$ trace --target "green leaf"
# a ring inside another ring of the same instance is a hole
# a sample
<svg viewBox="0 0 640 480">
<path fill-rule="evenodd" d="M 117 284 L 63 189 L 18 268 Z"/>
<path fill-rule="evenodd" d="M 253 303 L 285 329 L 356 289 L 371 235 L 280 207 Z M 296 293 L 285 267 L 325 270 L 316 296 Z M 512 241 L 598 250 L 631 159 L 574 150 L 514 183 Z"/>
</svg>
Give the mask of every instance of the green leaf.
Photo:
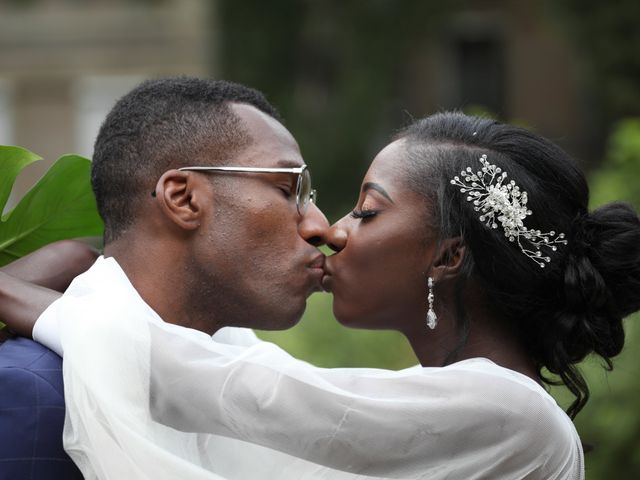
<svg viewBox="0 0 640 480">
<path fill-rule="evenodd" d="M 39 156 L 23 148 L 14 146 L 6 146 L 0 145 L 0 215 L 4 210 L 4 208 L 11 192 L 14 183 L 18 175 L 25 166 L 42 159 Z"/>
<path fill-rule="evenodd" d="M 0 222 L 0 267 L 51 242 L 63 239 L 102 235 L 103 225 L 98 214 L 94 196 L 90 184 L 90 160 L 76 155 L 65 155 L 60 158 L 37 184 L 28 192 L 11 212 L 4 214 Z M 9 174 L 17 168 L 9 162 L 2 162 L 8 164 Z M 28 163 L 21 159 L 21 168 Z M 0 174 L 4 180 L 4 171 L 0 171 Z"/>
</svg>

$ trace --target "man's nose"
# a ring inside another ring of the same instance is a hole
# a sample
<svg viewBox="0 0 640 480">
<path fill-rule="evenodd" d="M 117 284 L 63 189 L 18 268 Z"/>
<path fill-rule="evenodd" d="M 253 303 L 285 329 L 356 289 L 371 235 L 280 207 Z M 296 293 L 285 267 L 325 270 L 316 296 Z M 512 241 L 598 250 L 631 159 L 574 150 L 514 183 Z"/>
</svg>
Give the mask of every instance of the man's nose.
<svg viewBox="0 0 640 480">
<path fill-rule="evenodd" d="M 342 250 L 346 245 L 347 240 L 348 236 L 346 225 L 347 216 L 346 216 L 340 220 L 326 230 L 324 241 L 325 244 L 330 247 L 333 251 L 338 252 Z"/>
<path fill-rule="evenodd" d="M 314 203 L 310 203 L 300 222 L 298 227 L 300 235 L 303 238 L 309 243 L 315 246 L 320 246 L 326 243 L 325 237 L 329 226 L 328 220 L 324 214 Z"/>
</svg>

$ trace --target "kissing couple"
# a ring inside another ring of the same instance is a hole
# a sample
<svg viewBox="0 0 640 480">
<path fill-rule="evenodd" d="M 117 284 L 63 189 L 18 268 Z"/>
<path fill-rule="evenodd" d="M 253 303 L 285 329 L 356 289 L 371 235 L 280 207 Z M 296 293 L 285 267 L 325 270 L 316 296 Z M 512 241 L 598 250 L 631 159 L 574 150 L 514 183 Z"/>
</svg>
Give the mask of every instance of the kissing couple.
<svg viewBox="0 0 640 480">
<path fill-rule="evenodd" d="M 0 315 L 16 333 L 32 337 L 62 357 L 65 401 L 64 447 L 85 478 L 314 479 L 584 479 L 582 444 L 572 421 L 588 400 L 590 392 L 575 365 L 592 352 L 609 361 L 624 345 L 623 318 L 640 308 L 640 221 L 634 208 L 618 201 L 590 211 L 587 181 L 575 161 L 551 141 L 527 130 L 488 119 L 448 111 L 419 119 L 399 132 L 373 160 L 361 184 L 356 207 L 331 227 L 317 205 L 310 172 L 295 140 L 262 94 L 244 86 L 224 81 L 180 77 L 146 81 L 118 101 L 103 123 L 95 145 L 91 180 L 105 228 L 104 254 L 62 294 L 19 279 L 35 263 L 52 277 L 66 264 L 83 271 L 94 259 L 81 247 L 65 248 L 65 255 L 47 263 L 38 252 L 0 275 Z M 256 337 L 250 329 L 286 329 L 298 323 L 310 294 L 321 289 L 332 292 L 335 317 L 346 327 L 397 330 L 407 337 L 420 365 L 402 370 L 317 368 Z M 576 397 L 566 414 L 546 390 L 543 368 L 557 376 Z M 325 257 L 317 247 L 327 245 L 334 253 Z"/>
</svg>

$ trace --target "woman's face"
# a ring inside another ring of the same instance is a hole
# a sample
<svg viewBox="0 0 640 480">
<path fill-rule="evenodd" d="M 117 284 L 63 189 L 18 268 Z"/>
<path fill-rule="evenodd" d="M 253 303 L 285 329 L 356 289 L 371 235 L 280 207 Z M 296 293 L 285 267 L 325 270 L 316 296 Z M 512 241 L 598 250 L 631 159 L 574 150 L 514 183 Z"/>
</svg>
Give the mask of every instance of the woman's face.
<svg viewBox="0 0 640 480">
<path fill-rule="evenodd" d="M 363 181 L 357 205 L 354 210 L 331 227 L 326 240 L 337 253 L 327 258 L 323 287 L 334 294 L 334 314 L 341 323 L 350 327 L 373 329 L 391 329 L 406 331 L 416 326 L 422 329 L 427 309 L 427 280 L 425 274 L 431 262 L 435 244 L 429 232 L 424 198 L 408 188 L 406 180 L 406 150 L 404 140 L 399 140 L 388 145 L 376 156 Z"/>
</svg>

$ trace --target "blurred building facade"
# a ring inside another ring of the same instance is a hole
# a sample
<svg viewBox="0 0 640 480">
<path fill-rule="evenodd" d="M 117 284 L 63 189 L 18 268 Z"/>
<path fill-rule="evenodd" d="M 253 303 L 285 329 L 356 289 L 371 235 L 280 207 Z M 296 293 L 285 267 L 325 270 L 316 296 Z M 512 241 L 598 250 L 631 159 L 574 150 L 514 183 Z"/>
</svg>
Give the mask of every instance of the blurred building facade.
<svg viewBox="0 0 640 480">
<path fill-rule="evenodd" d="M 410 96 L 420 101 L 426 112 L 447 108 L 469 108 L 475 105 L 482 107 L 508 121 L 526 125 L 559 142 L 575 153 L 585 153 L 582 148 L 588 126 L 584 121 L 585 98 L 581 95 L 584 90 L 580 76 L 581 65 L 560 25 L 548 13 L 541 2 L 527 1 L 492 1 L 470 2 L 473 6 L 451 16 L 438 39 L 425 46 L 429 55 L 419 54 L 414 56 L 412 74 L 408 77 Z"/>
<path fill-rule="evenodd" d="M 0 144 L 20 145 L 44 157 L 44 161 L 28 166 L 15 184 L 14 199 L 22 195 L 61 154 L 76 152 L 90 157 L 96 134 L 102 120 L 115 101 L 141 80 L 154 76 L 182 74 L 207 75 L 214 71 L 215 57 L 211 45 L 213 14 L 208 0 L 83 0 L 54 0 L 0 1 Z"/>
</svg>

